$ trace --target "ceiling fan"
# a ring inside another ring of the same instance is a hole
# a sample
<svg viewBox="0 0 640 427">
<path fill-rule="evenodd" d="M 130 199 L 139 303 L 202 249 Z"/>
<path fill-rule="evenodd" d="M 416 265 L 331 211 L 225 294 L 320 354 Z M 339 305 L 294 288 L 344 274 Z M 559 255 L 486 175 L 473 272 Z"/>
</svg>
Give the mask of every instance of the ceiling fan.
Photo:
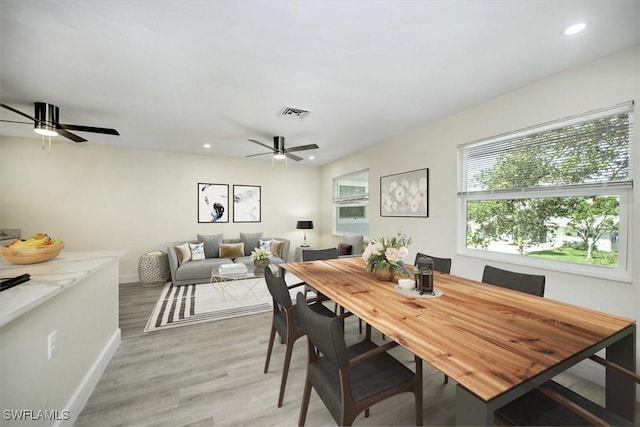
<svg viewBox="0 0 640 427">
<path fill-rule="evenodd" d="M 285 148 L 285 138 L 282 136 L 273 136 L 273 147 L 252 139 L 248 140 L 252 142 L 271 150 L 272 152 L 249 155 L 245 157 L 251 157 L 269 154 L 273 154 L 273 159 L 283 159 L 288 158 L 297 161 L 303 160 L 303 158 L 290 153 L 293 152 L 313 149 L 317 149 L 320 147 L 315 144 L 297 146 L 289 148 Z"/>
<path fill-rule="evenodd" d="M 35 132 L 41 135 L 48 136 L 55 136 L 60 135 L 73 141 L 78 143 L 87 141 L 87 140 L 69 131 L 77 131 L 97 133 L 113 135 L 120 135 L 118 131 L 114 129 L 85 126 L 81 125 L 63 124 L 59 123 L 59 107 L 51 104 L 40 102 L 34 102 L 34 117 L 4 104 L 0 104 L 0 106 L 13 112 L 23 116 L 33 121 Z M 5 120 L 0 121 L 7 122 L 28 124 L 30 123 Z"/>
</svg>

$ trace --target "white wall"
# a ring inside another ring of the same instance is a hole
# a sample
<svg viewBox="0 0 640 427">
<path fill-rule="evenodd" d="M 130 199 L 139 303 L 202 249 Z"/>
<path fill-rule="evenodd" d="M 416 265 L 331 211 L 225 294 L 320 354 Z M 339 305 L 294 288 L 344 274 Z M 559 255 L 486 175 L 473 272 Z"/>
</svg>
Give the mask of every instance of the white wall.
<svg viewBox="0 0 640 427">
<path fill-rule="evenodd" d="M 370 233 L 372 238 L 403 232 L 415 239 L 408 258 L 411 262 L 417 251 L 453 258 L 451 273 L 473 279 L 480 280 L 486 260 L 456 255 L 457 217 L 457 152 L 457 145 L 481 139 L 632 100 L 640 100 L 640 47 L 636 46 L 524 87 L 452 116 L 325 166 L 321 171 L 321 242 L 328 247 L 340 240 L 331 234 L 331 180 L 335 176 L 366 168 L 370 168 L 370 210 L 371 214 Z M 635 319 L 640 319 L 640 239 L 632 237 L 633 283 L 621 283 L 550 271 L 541 271 L 547 276 L 546 297 Z M 430 169 L 430 218 L 383 218 L 379 216 L 379 177 L 426 167 Z M 640 229 L 640 166 L 636 160 L 634 195 L 635 203 L 632 220 L 634 229 L 632 236 L 637 236 Z M 640 152 L 639 136 L 640 108 L 636 103 L 635 119 L 636 125 L 634 148 L 637 157 Z M 490 262 L 498 267 L 509 268 L 524 272 L 533 272 L 530 268 Z"/>
<path fill-rule="evenodd" d="M 0 137 L 0 228 L 22 228 L 23 237 L 38 232 L 45 232 L 64 241 L 66 250 L 72 251 L 125 249 L 126 253 L 121 257 L 120 266 L 121 282 L 138 281 L 137 264 L 140 255 L 153 250 L 166 250 L 167 243 L 180 240 L 195 239 L 197 234 L 223 234 L 229 238 L 238 237 L 240 232 L 264 232 L 266 236 L 290 238 L 293 246 L 301 244 L 302 234 L 294 230 L 298 219 L 317 220 L 319 175 L 319 167 L 279 163 L 273 167 L 270 161 L 225 158 L 133 149 L 114 148 L 102 145 L 76 144 L 63 140 L 53 142 L 51 152 L 42 150 L 41 140 Z M 262 221 L 258 223 L 232 223 L 202 223 L 197 222 L 197 182 L 229 184 L 230 196 L 234 185 L 260 185 L 262 189 Z"/>
</svg>

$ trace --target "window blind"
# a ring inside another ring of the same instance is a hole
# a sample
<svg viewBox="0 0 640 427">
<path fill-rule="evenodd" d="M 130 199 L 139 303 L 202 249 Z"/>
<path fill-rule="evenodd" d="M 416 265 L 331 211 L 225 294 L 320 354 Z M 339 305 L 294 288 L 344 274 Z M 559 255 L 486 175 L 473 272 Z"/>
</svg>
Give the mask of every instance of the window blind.
<svg viewBox="0 0 640 427">
<path fill-rule="evenodd" d="M 366 169 L 334 178 L 334 192 L 333 203 L 338 205 L 355 203 L 368 202 L 369 198 L 369 188 L 368 179 L 369 171 Z"/>
<path fill-rule="evenodd" d="M 553 122 L 484 140 L 458 146 L 459 163 L 459 195 L 481 192 L 498 192 L 514 190 L 585 185 L 606 185 L 610 183 L 632 184 L 633 101 L 613 107 Z"/>
</svg>

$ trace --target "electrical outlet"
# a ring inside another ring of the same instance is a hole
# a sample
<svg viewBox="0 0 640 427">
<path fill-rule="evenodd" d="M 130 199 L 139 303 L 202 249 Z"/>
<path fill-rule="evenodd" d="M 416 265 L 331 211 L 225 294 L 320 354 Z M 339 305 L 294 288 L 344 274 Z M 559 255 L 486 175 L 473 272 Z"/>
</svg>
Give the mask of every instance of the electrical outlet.
<svg viewBox="0 0 640 427">
<path fill-rule="evenodd" d="M 47 350 L 48 360 L 49 360 L 56 354 L 57 350 L 57 335 L 58 331 L 54 329 L 48 336 L 47 342 L 47 346 L 48 352 Z"/>
</svg>

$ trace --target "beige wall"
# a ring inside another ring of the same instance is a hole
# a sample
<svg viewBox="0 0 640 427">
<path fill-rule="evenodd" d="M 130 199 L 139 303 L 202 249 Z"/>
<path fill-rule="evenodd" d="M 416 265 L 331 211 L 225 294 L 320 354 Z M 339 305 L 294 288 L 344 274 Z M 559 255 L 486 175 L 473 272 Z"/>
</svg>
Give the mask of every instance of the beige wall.
<svg viewBox="0 0 640 427">
<path fill-rule="evenodd" d="M 166 250 L 167 243 L 184 239 L 195 239 L 197 234 L 213 234 L 224 233 L 224 237 L 238 237 L 240 232 L 264 232 L 267 236 L 290 238 L 293 246 L 301 243 L 302 234 L 295 230 L 296 220 L 304 218 L 317 221 L 318 204 L 319 168 L 288 163 L 287 168 L 282 162 L 273 167 L 270 161 L 235 159 L 123 148 L 55 141 L 50 152 L 42 149 L 41 140 L 0 137 L 0 227 L 22 228 L 24 237 L 40 231 L 63 239 L 68 251 L 103 250 L 126 250 L 120 261 L 120 281 L 137 281 L 137 263 L 140 255 L 153 250 Z M 230 184 L 230 194 L 234 185 L 262 185 L 262 223 L 232 223 L 202 223 L 197 222 L 197 182 Z"/>
<path fill-rule="evenodd" d="M 370 233 L 372 238 L 388 235 L 401 231 L 414 238 L 409 257 L 412 261 L 416 251 L 453 258 L 452 274 L 479 280 L 487 260 L 460 256 L 456 254 L 457 218 L 457 152 L 457 145 L 485 138 L 632 100 L 640 100 L 640 48 L 636 46 L 519 89 L 467 110 L 348 157 L 323 167 L 321 171 L 321 242 L 326 245 L 333 245 L 339 238 L 331 235 L 331 180 L 335 176 L 365 168 L 370 168 L 371 207 Z M 640 239 L 631 238 L 632 252 L 633 283 L 622 283 L 551 271 L 542 271 L 547 277 L 546 297 L 600 310 L 640 320 Z M 427 167 L 430 169 L 430 218 L 380 218 L 379 213 L 379 180 L 380 176 Z M 640 168 L 636 160 L 634 195 L 635 203 L 632 219 L 634 231 L 632 236 L 637 236 L 640 228 Z M 640 123 L 640 108 L 636 103 L 635 114 L 636 129 L 634 147 L 636 158 L 640 151 L 638 123 Z M 491 262 L 495 266 L 531 273 L 531 268 Z"/>
</svg>

